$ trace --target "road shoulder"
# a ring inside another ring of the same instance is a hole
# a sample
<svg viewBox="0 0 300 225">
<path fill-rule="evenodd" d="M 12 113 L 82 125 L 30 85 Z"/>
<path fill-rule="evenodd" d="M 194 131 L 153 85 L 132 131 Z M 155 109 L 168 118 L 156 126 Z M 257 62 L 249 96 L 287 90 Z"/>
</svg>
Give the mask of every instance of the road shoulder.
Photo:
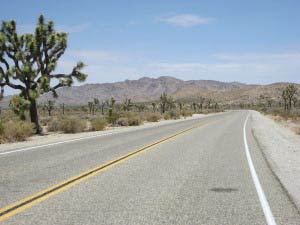
<svg viewBox="0 0 300 225">
<path fill-rule="evenodd" d="M 299 210 L 300 210 L 300 146 L 300 136 L 295 134 L 289 129 L 277 123 L 271 119 L 264 116 L 258 112 L 252 110 L 251 117 L 251 121 L 253 133 L 259 145 L 263 151 L 270 166 L 273 171 Z"/>
</svg>

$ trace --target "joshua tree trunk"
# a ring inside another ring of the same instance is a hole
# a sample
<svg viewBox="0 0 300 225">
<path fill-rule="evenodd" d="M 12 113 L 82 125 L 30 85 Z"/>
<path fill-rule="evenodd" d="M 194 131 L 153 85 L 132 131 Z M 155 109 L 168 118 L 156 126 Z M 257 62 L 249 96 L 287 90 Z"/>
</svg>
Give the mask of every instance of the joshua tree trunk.
<svg viewBox="0 0 300 225">
<path fill-rule="evenodd" d="M 36 134 L 41 134 L 42 130 L 39 124 L 38 113 L 37 108 L 36 101 L 37 100 L 33 99 L 28 100 L 30 101 L 30 118 L 32 123 L 34 123 L 36 131 Z"/>
</svg>

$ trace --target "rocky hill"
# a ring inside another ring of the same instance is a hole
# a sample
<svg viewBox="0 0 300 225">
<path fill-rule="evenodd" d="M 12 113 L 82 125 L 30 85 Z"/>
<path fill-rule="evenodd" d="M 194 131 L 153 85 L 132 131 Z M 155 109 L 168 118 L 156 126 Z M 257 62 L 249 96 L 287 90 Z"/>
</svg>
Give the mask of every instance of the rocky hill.
<svg viewBox="0 0 300 225">
<path fill-rule="evenodd" d="M 267 95 L 273 98 L 279 98 L 284 87 L 286 87 L 287 83 L 279 83 L 268 85 L 251 85 L 235 82 L 229 82 L 231 83 L 208 80 L 195 80 L 185 81 L 172 77 L 165 76 L 157 78 L 152 78 L 144 77 L 137 80 L 126 80 L 122 82 L 95 84 L 87 84 L 79 86 L 59 88 L 58 92 L 59 98 L 55 100 L 57 105 L 58 104 L 64 103 L 68 105 L 85 105 L 94 98 L 98 98 L 101 102 L 113 96 L 119 103 L 126 98 L 130 98 L 136 102 L 143 102 L 157 100 L 163 92 L 166 92 L 174 97 L 178 99 L 194 99 L 200 96 L 213 99 L 220 102 L 227 103 L 252 102 L 257 100 L 260 95 Z M 47 94 L 40 97 L 39 101 L 40 103 L 52 98 L 52 94 Z M 1 103 L 2 106 L 7 106 L 10 98 L 8 95 Z"/>
</svg>

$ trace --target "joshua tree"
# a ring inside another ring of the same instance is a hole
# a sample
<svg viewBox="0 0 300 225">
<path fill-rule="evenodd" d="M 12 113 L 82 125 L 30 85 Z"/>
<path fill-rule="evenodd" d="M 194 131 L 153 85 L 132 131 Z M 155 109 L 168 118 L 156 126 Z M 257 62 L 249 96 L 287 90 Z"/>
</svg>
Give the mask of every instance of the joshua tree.
<svg viewBox="0 0 300 225">
<path fill-rule="evenodd" d="M 28 34 L 18 35 L 15 21 L 3 22 L 0 32 L 0 86 L 2 87 L 7 86 L 20 91 L 19 97 L 29 102 L 29 110 L 31 122 L 35 124 L 36 129 L 36 133 L 41 133 L 41 128 L 39 124 L 36 99 L 41 94 L 49 92 L 53 93 L 54 97 L 57 97 L 56 89 L 65 86 L 71 86 L 74 79 L 81 82 L 88 76 L 80 72 L 84 65 L 81 61 L 72 70 L 69 74 L 54 73 L 59 59 L 64 53 L 67 47 L 67 34 L 63 32 L 56 32 L 54 29 L 54 23 L 50 21 L 46 23 L 43 14 L 38 18 L 38 23 L 33 34 Z"/>
<path fill-rule="evenodd" d="M 218 103 L 216 102 L 214 106 L 214 108 L 216 111 L 219 107 Z"/>
<path fill-rule="evenodd" d="M 182 112 L 184 105 L 184 103 L 180 102 L 178 103 L 180 112 Z"/>
<path fill-rule="evenodd" d="M 63 102 L 61 105 L 62 111 L 63 116 L 65 113 L 65 104 Z"/>
<path fill-rule="evenodd" d="M 113 109 L 116 101 L 112 96 L 111 99 L 109 99 L 105 100 L 105 103 L 108 107 Z"/>
<path fill-rule="evenodd" d="M 2 100 L 4 95 L 4 87 L 0 86 L 0 100 Z M 1 79 L 1 75 L 0 78 L 0 85 L 2 83 Z"/>
<path fill-rule="evenodd" d="M 269 108 L 271 108 L 273 104 L 274 100 L 272 98 L 268 97 L 266 97 L 267 104 Z"/>
<path fill-rule="evenodd" d="M 212 103 L 212 99 L 207 99 L 206 103 L 206 107 L 209 109 L 210 108 Z"/>
<path fill-rule="evenodd" d="M 284 102 L 284 106 L 285 110 L 288 110 L 288 98 L 287 91 L 285 90 L 283 90 L 282 94 L 282 98 Z"/>
<path fill-rule="evenodd" d="M 44 105 L 43 107 L 48 111 L 48 115 L 51 116 L 51 113 L 54 108 L 54 106 L 55 102 L 51 100 L 48 100 Z"/>
<path fill-rule="evenodd" d="M 297 106 L 298 103 L 299 105 L 299 100 L 297 96 L 294 96 L 292 100 L 293 104 L 293 107 L 296 108 Z"/>
<path fill-rule="evenodd" d="M 196 109 L 197 105 L 194 101 L 192 104 L 192 109 L 193 107 L 194 112 L 196 112 Z"/>
<path fill-rule="evenodd" d="M 297 92 L 297 88 L 293 85 L 289 85 L 285 90 L 286 91 L 286 95 L 288 100 L 288 109 L 291 109 L 292 107 L 293 98 L 296 96 Z"/>
<path fill-rule="evenodd" d="M 156 103 L 154 102 L 151 103 L 153 111 L 154 112 L 156 112 Z"/>
<path fill-rule="evenodd" d="M 91 115 L 94 115 L 95 107 L 94 102 L 88 102 L 89 112 Z"/>
<path fill-rule="evenodd" d="M 167 110 L 171 110 L 175 108 L 176 108 L 176 104 L 174 98 L 173 100 L 172 96 L 168 96 L 167 93 L 164 92 L 160 97 L 160 104 L 159 104 L 161 109 L 161 113 L 165 113 Z"/>
<path fill-rule="evenodd" d="M 139 104 L 135 105 L 135 106 L 138 110 L 139 112 L 143 112 L 144 111 L 146 107 L 144 103 Z"/>
<path fill-rule="evenodd" d="M 205 101 L 205 98 L 200 96 L 199 101 L 199 107 L 202 111 L 203 108 L 203 105 Z"/>
<path fill-rule="evenodd" d="M 130 98 L 126 98 L 123 103 L 123 110 L 126 111 L 130 111 L 130 109 L 131 109 L 133 105 Z"/>
<path fill-rule="evenodd" d="M 100 102 L 98 98 L 94 98 L 93 100 L 94 108 L 94 112 L 97 112 L 98 108 L 99 108 Z"/>
<path fill-rule="evenodd" d="M 171 96 L 168 97 L 168 103 L 167 101 L 168 105 L 168 109 L 171 110 L 176 108 L 176 103 L 173 97 Z"/>
<path fill-rule="evenodd" d="M 4 94 L 4 89 L 1 85 L 0 87 L 0 102 L 3 98 Z M 0 106 L 0 115 L 2 113 L 2 109 Z M 1 76 L 0 78 L 0 85 L 1 83 Z"/>
<path fill-rule="evenodd" d="M 106 103 L 105 101 L 102 101 L 100 106 L 101 108 L 101 112 L 103 116 L 104 114 L 104 110 Z"/>
<path fill-rule="evenodd" d="M 110 105 L 112 109 L 113 109 L 116 102 L 116 101 L 112 96 L 110 100 Z"/>
<path fill-rule="evenodd" d="M 27 111 L 30 105 L 30 103 L 29 101 L 22 98 L 18 95 L 14 95 L 10 101 L 9 106 L 16 115 L 18 115 L 21 120 L 26 120 L 25 112 Z"/>
<path fill-rule="evenodd" d="M 168 96 L 166 92 L 165 92 L 160 96 L 160 100 L 161 112 L 164 113 L 165 113 L 168 103 Z"/>
</svg>

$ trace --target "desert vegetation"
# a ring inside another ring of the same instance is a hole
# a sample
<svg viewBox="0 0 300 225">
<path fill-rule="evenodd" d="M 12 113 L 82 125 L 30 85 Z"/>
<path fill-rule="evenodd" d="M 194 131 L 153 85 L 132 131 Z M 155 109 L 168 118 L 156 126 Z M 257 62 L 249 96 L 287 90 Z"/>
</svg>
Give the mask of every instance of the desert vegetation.
<svg viewBox="0 0 300 225">
<path fill-rule="evenodd" d="M 55 31 L 53 21 L 46 22 L 42 14 L 38 19 L 38 23 L 33 34 L 27 33 L 20 35 L 17 32 L 17 25 L 15 20 L 7 21 L 3 21 L 0 33 L 0 77 L 1 95 L 3 95 L 3 88 L 8 87 L 14 89 L 20 92 L 14 98 L 10 105 L 19 116 L 21 120 L 25 120 L 24 112 L 28 110 L 31 123 L 34 124 L 35 133 L 40 134 L 42 131 L 39 121 L 39 116 L 37 108 L 37 98 L 41 95 L 50 92 L 57 98 L 57 89 L 66 86 L 71 86 L 75 80 L 81 82 L 85 80 L 87 76 L 80 71 L 85 65 L 81 62 L 77 63 L 69 74 L 55 73 L 56 68 L 59 60 L 64 53 L 67 47 L 67 33 Z M 48 103 L 48 111 L 51 115 L 51 107 Z"/>
<path fill-rule="evenodd" d="M 78 106 L 69 106 L 65 104 L 58 105 L 53 101 L 49 100 L 37 105 L 37 112 L 39 116 L 39 122 L 42 134 L 46 134 L 54 132 L 67 133 L 73 133 L 95 131 L 100 131 L 111 127 L 134 126 L 138 126 L 146 122 L 157 122 L 162 120 L 166 120 L 184 118 L 191 116 L 195 113 L 208 113 L 222 111 L 220 107 L 213 104 L 211 99 L 207 100 L 200 96 L 198 102 L 181 101 L 174 98 L 166 93 L 162 93 L 159 100 L 152 102 L 135 102 L 131 99 L 127 98 L 120 102 L 118 102 L 112 97 L 102 102 L 97 99 L 92 99 L 84 105 Z M 1 120 L 0 129 L 0 139 L 1 143 L 19 141 L 23 140 L 35 133 L 34 125 L 30 121 L 30 112 L 27 107 L 23 107 L 23 103 L 18 102 L 24 100 L 15 95 L 11 101 L 10 108 L 2 110 L 0 116 Z M 8 127 L 18 130 L 22 130 L 24 133 L 12 133 Z"/>
<path fill-rule="evenodd" d="M 45 134 L 52 132 L 73 133 L 104 130 L 108 127 L 119 126 L 138 126 L 146 122 L 157 122 L 161 120 L 177 119 L 190 116 L 194 113 L 207 113 L 221 111 L 222 107 L 211 98 L 198 97 L 192 100 L 178 100 L 164 91 L 156 101 L 149 102 L 145 101 L 134 102 L 134 100 L 128 97 L 119 102 L 112 96 L 103 101 L 95 97 L 80 105 L 69 105 L 59 101 L 58 90 L 63 87 L 71 87 L 75 81 L 84 82 L 88 76 L 82 72 L 85 63 L 79 61 L 69 73 L 57 73 L 56 68 L 61 57 L 67 49 L 67 32 L 56 32 L 53 21 L 46 21 L 42 14 L 38 19 L 37 24 L 33 33 L 18 34 L 16 20 L 3 21 L 0 32 L 0 101 L 4 95 L 4 88 L 15 89 L 17 93 L 10 98 L 9 108 L 0 110 L 0 143 L 22 141 L 34 134 Z M 45 101 L 38 101 L 43 96 L 49 96 L 49 92 L 53 96 Z M 287 96 L 287 107 L 290 107 L 290 96 Z"/>
<path fill-rule="evenodd" d="M 250 103 L 243 103 L 231 105 L 226 105 L 225 108 L 230 109 L 251 109 L 259 111 L 267 115 L 269 115 L 277 121 L 282 122 L 289 123 L 290 125 L 296 133 L 300 134 L 300 90 L 293 84 L 288 84 L 283 88 L 276 91 L 280 93 L 280 95 L 276 96 L 268 94 L 262 94 L 254 101 Z"/>
</svg>

